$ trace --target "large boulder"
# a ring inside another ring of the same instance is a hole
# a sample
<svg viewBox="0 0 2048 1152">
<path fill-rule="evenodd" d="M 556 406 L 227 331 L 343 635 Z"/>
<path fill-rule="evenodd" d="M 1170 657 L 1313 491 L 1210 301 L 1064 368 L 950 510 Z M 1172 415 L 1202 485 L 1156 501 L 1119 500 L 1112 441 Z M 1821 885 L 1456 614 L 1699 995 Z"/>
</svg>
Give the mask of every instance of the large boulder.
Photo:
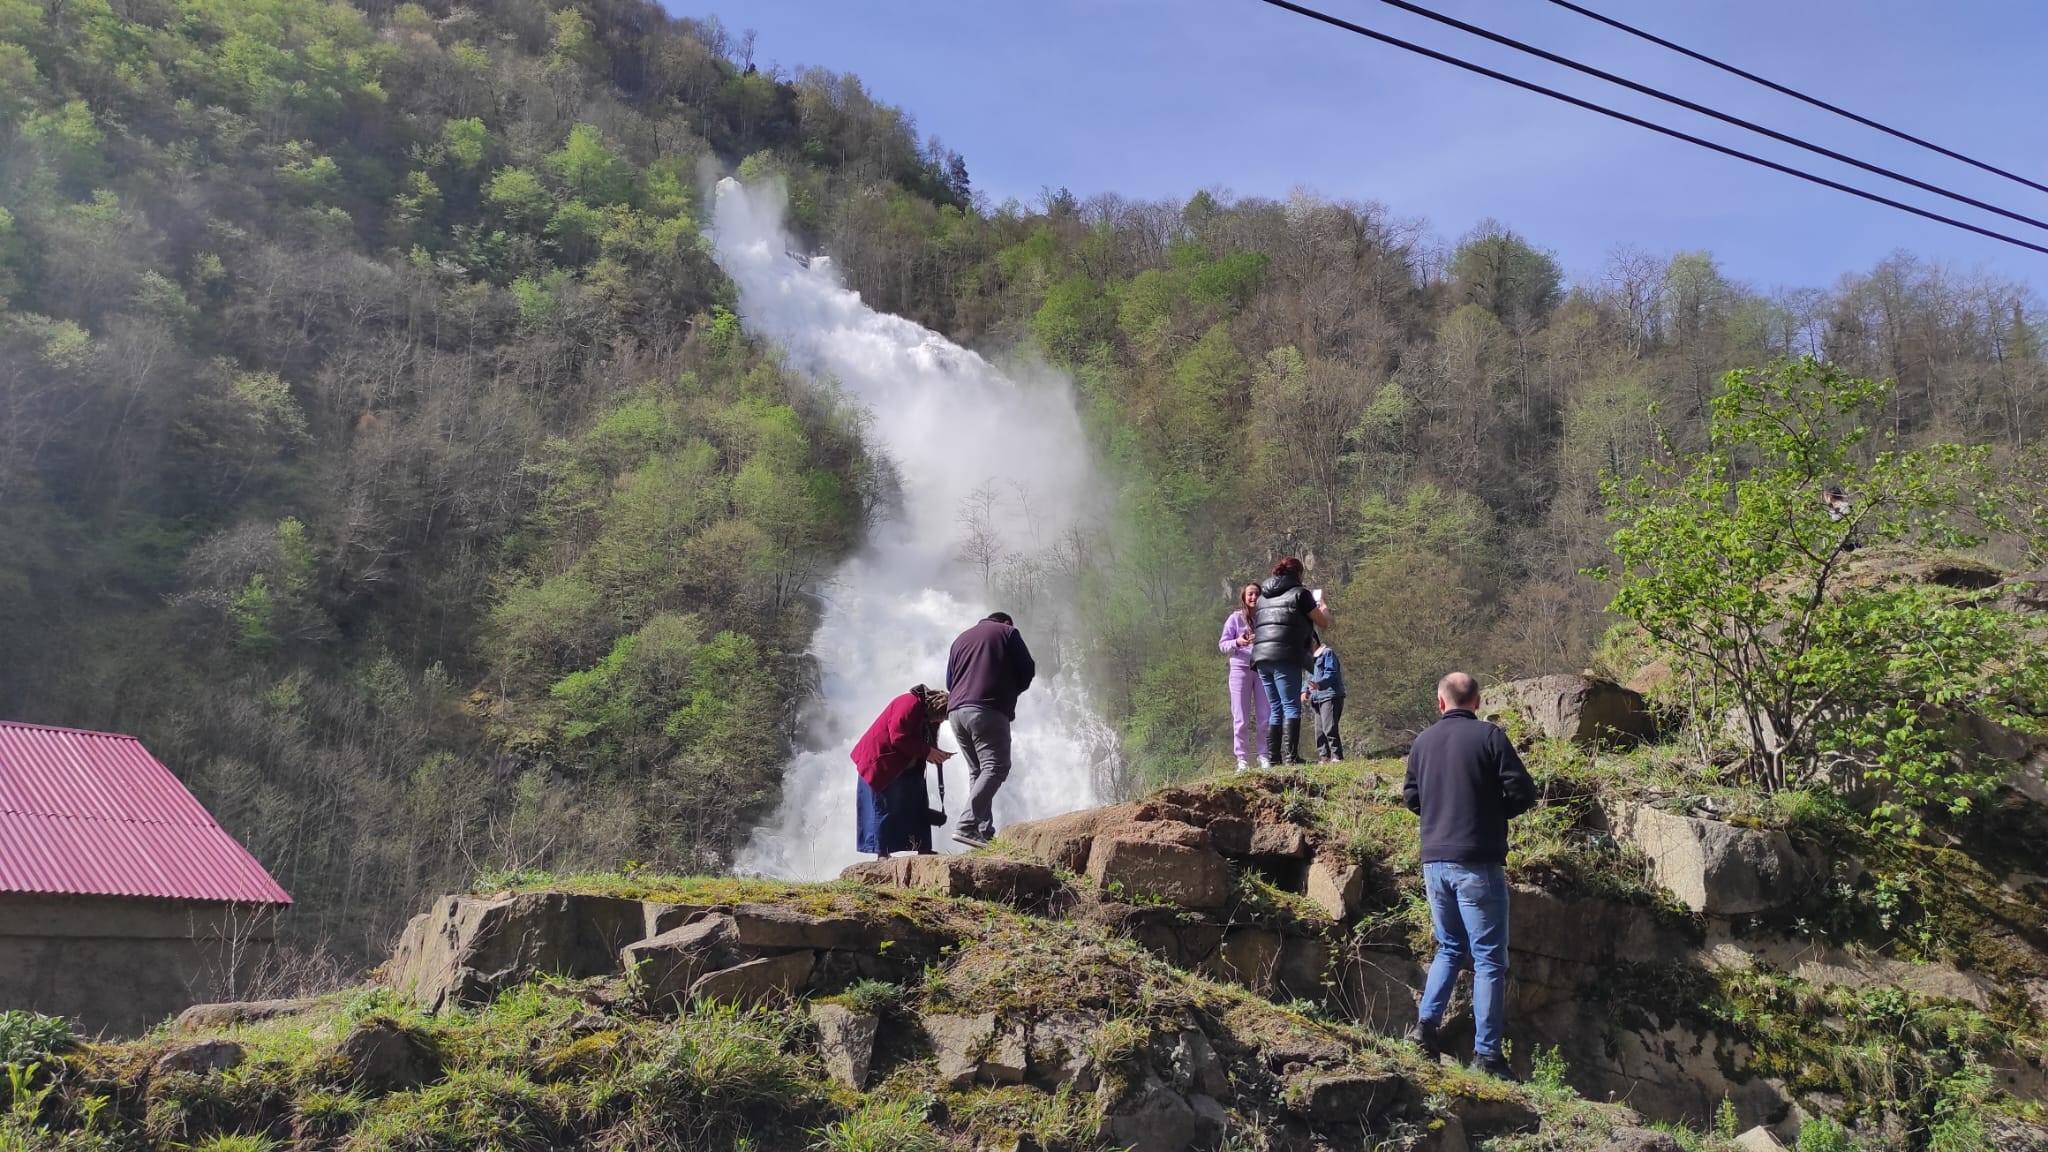
<svg viewBox="0 0 2048 1152">
<path fill-rule="evenodd" d="M 194 1005 L 180 1013 L 175 1022 L 175 1030 L 182 1032 L 205 1031 L 258 1022 L 304 1013 L 318 1007 L 320 1001 L 313 998 L 296 998 L 259 1001 L 214 1003 Z"/>
<path fill-rule="evenodd" d="M 1094 1091 L 1099 1082 L 1101 1070 L 1097 1057 L 1097 1037 L 1103 1022 L 1100 1017 L 1082 1012 L 1056 1011 L 1034 1020 L 1030 1026 L 1028 1048 L 1028 1073 L 1033 1083 L 1050 1091 L 1069 1086 L 1081 1092 Z"/>
<path fill-rule="evenodd" d="M 440 1055 L 430 1041 L 389 1019 L 373 1018 L 361 1023 L 344 1038 L 338 1049 L 339 1060 L 354 1084 L 378 1093 L 414 1090 L 439 1079 L 443 1068 Z"/>
<path fill-rule="evenodd" d="M 1357 948 L 1345 955 L 1339 967 L 1333 1000 L 1349 1017 L 1381 1033 L 1400 1033 L 1414 1023 L 1417 1017 L 1417 1004 L 1425 975 L 1422 966 L 1404 954 L 1373 949 Z"/>
<path fill-rule="evenodd" d="M 686 1003 L 697 983 L 709 973 L 762 957 L 762 951 L 744 944 L 732 915 L 712 914 L 652 938 L 632 943 L 622 950 L 623 967 L 636 979 L 648 1004 L 678 1007 Z"/>
<path fill-rule="evenodd" d="M 1160 1033 L 1153 1042 L 1153 1065 L 1169 1079 L 1176 1090 L 1191 1097 L 1197 1095 L 1218 1099 L 1228 1099 L 1232 1093 L 1228 1072 L 1205 1032 L 1190 1025 L 1174 1032 Z"/>
<path fill-rule="evenodd" d="M 1714 916 L 1748 915 L 1781 908 L 1797 899 L 1807 883 L 1809 869 L 1783 831 L 1754 829 L 1666 812 L 1647 805 L 1636 805 L 1609 816 L 1616 837 L 1639 848 L 1651 862 L 1653 878 L 1693 911 Z"/>
<path fill-rule="evenodd" d="M 1159 905 L 1137 905 L 1105 900 L 1082 910 L 1085 919 L 1102 927 L 1114 935 L 1126 937 L 1175 966 L 1186 969 L 1199 969 L 1208 964 L 1221 946 L 1226 929 L 1224 925 L 1208 918 L 1188 917 L 1180 909 Z"/>
<path fill-rule="evenodd" d="M 811 1008 L 810 1015 L 819 1037 L 819 1050 L 827 1073 L 836 1081 L 857 1091 L 865 1090 L 870 1072 L 880 1024 L 879 1016 L 871 1013 L 858 1013 L 840 1004 L 817 1004 Z"/>
<path fill-rule="evenodd" d="M 1029 1041 L 1023 1026 L 1006 1023 L 994 1012 L 975 1015 L 928 1014 L 920 1018 L 920 1024 L 937 1057 L 940 1080 L 951 1088 L 964 1088 L 979 1079 L 999 1083 L 1020 1083 L 1029 1067 Z"/>
<path fill-rule="evenodd" d="M 689 989 L 689 1000 L 744 1006 L 783 1001 L 795 996 L 810 980 L 816 961 L 816 953 L 806 950 L 799 950 L 749 961 L 702 974 Z"/>
<path fill-rule="evenodd" d="M 950 897 L 965 897 L 998 901 L 1015 905 L 1032 905 L 1045 900 L 1059 885 L 1052 868 L 1044 863 L 991 856 L 920 855 L 857 863 L 843 870 L 840 878 L 878 887 L 932 891 Z"/>
<path fill-rule="evenodd" d="M 1118 891 L 1132 898 L 1160 900 L 1198 911 L 1221 908 L 1232 896 L 1232 876 L 1228 865 L 1202 829 L 1178 821 L 1160 820 L 1114 824 L 1097 831 L 1088 854 L 1087 873 L 1102 889 Z"/>
<path fill-rule="evenodd" d="M 1467 1136 L 1474 1139 L 1482 1139 L 1505 1133 L 1525 1133 L 1537 1131 L 1540 1126 L 1541 1115 L 1519 1095 L 1511 1092 L 1501 1092 L 1482 1095 L 1456 1096 L 1451 1098 L 1448 1107 Z"/>
<path fill-rule="evenodd" d="M 1348 921 L 1355 917 L 1361 909 L 1367 875 L 1365 867 L 1344 857 L 1325 852 L 1311 861 L 1306 880 L 1306 898 L 1335 920 Z"/>
<path fill-rule="evenodd" d="M 1312 847 L 1303 828 L 1292 823 L 1262 823 L 1253 827 L 1248 847 L 1248 855 L 1290 858 L 1298 858 L 1308 856 Z"/>
<path fill-rule="evenodd" d="M 621 947 L 642 937 L 647 914 L 639 900 L 541 892 L 531 893 L 445 897 L 409 923 L 383 975 L 387 984 L 429 1012 L 487 1002 L 499 991 L 545 973 L 587 978 L 619 972 Z"/>
<path fill-rule="evenodd" d="M 729 914 L 740 944 L 764 953 L 800 949 L 826 950 L 873 951 L 888 937 L 890 925 L 854 915 L 810 912 L 780 904 L 746 903 L 733 907 Z"/>
<path fill-rule="evenodd" d="M 216 1039 L 181 1045 L 171 1048 L 158 1057 L 153 1064 L 153 1074 L 160 1076 L 176 1074 L 203 1076 L 232 1069 L 243 1063 L 246 1053 L 241 1045 L 232 1041 Z"/>
<path fill-rule="evenodd" d="M 1311 1070 L 1290 1082 L 1282 1095 L 1287 1108 L 1317 1128 L 1337 1126 L 1371 1126 L 1407 1100 L 1410 1085 L 1396 1072 L 1371 1073 L 1355 1069 Z"/>
<path fill-rule="evenodd" d="M 1278 992 L 1290 998 L 1308 1000 L 1323 1000 L 1330 991 L 1334 950 L 1328 942 L 1319 937 L 1288 934 L 1283 937 L 1279 961 L 1274 974 Z"/>
<path fill-rule="evenodd" d="M 1133 1152 L 1184 1152 L 1192 1146 L 1201 1125 L 1192 1106 L 1181 1094 L 1148 1070 L 1145 1074 L 1121 1086 L 1105 1081 L 1102 1092 L 1110 1095 L 1115 1087 L 1122 1087 L 1102 1102 L 1102 1133 L 1112 1145 Z"/>
<path fill-rule="evenodd" d="M 1270 992 L 1274 987 L 1280 967 L 1283 939 L 1278 932 L 1265 928 L 1250 926 L 1228 930 L 1222 943 L 1203 970 L 1217 979 L 1232 981 L 1261 994 Z"/>
<path fill-rule="evenodd" d="M 1510 728 L 1520 726 L 1525 735 L 1545 739 L 1565 739 L 1582 745 L 1635 744 L 1655 737 L 1655 721 L 1642 695 L 1611 681 L 1580 675 L 1560 674 L 1513 681 L 1489 687 L 1484 691 L 1480 715 Z"/>
<path fill-rule="evenodd" d="M 1069 813 L 1041 820 L 1017 824 L 1004 829 L 1000 837 L 1002 842 L 1052 867 L 1075 873 L 1088 871 L 1091 852 L 1098 832 L 1109 826 L 1129 822 L 1138 809 L 1136 804 L 1124 804 Z"/>
</svg>

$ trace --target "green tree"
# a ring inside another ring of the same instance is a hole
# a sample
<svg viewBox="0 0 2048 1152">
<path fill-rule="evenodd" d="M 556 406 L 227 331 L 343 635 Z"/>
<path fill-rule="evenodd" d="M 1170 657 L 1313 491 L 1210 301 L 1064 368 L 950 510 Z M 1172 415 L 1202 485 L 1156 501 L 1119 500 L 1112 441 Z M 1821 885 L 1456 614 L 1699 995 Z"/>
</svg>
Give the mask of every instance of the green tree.
<svg viewBox="0 0 2048 1152">
<path fill-rule="evenodd" d="M 632 166 L 610 149 L 599 129 L 590 124 L 577 124 L 571 130 L 563 146 L 546 157 L 548 168 L 574 197 L 596 206 L 623 202 L 631 196 L 635 174 Z"/>
<path fill-rule="evenodd" d="M 1937 443 L 1908 451 L 1872 422 L 1890 404 L 1890 386 L 1853 378 L 1810 358 L 1727 375 L 1711 405 L 1708 445 L 1607 485 L 1615 558 L 1613 611 L 1643 630 L 1671 659 L 1688 686 L 1696 729 L 1712 732 L 1732 714 L 1753 779 L 1767 789 L 1822 783 L 1881 786 L 1880 820 L 1914 829 L 1926 808 L 1963 812 L 1995 781 L 1994 767 L 1974 760 L 1953 729 L 1964 712 L 2030 731 L 2048 695 L 2048 664 L 2019 619 L 1980 592 L 1886 576 L 1899 559 L 1980 545 L 1986 530 L 2002 528 L 2007 492 L 1987 449 Z M 1852 510 L 1838 519 L 1821 499 L 1831 483 L 1849 492 Z"/>
<path fill-rule="evenodd" d="M 1460 243 L 1452 258 L 1450 272 L 1461 300 L 1484 307 L 1496 316 L 1510 323 L 1540 320 L 1559 299 L 1564 275 L 1555 258 L 1498 224 L 1488 220 Z"/>
</svg>

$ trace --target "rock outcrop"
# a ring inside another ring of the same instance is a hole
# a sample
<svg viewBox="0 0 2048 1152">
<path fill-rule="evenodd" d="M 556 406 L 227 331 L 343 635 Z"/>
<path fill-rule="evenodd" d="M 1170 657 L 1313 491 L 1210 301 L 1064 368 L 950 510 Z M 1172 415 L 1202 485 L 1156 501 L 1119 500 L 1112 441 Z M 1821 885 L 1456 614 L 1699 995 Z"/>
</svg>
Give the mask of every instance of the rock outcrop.
<svg viewBox="0 0 2048 1152">
<path fill-rule="evenodd" d="M 995 900 L 1021 907 L 1032 907 L 1048 898 L 1059 886 L 1052 868 L 1042 863 L 991 856 L 919 855 L 858 863 L 843 870 L 841 878 L 880 887 L 928 891 L 947 896 Z"/>
<path fill-rule="evenodd" d="M 1581 745 L 1632 745 L 1655 738 L 1656 722 L 1641 693 L 1607 680 L 1581 675 L 1558 674 L 1491 685 L 1484 690 L 1480 715 L 1531 738 L 1568 740 Z"/>
<path fill-rule="evenodd" d="M 1813 869 L 1796 850 L 1789 837 L 1781 831 L 1753 829 L 1667 812 L 1645 804 L 1630 804 L 1610 813 L 1609 823 L 1617 838 L 1638 848 L 1649 859 L 1655 880 L 1692 911 L 1719 917 L 1749 915 L 1785 907 L 1803 895 L 1811 881 Z"/>
<path fill-rule="evenodd" d="M 385 972 L 386 982 L 427 1011 L 483 1003 L 503 989 L 544 974 L 586 977 L 618 973 L 621 948 L 642 938 L 647 914 L 641 901 L 560 893 L 507 893 L 494 896 L 448 896 L 409 923 Z"/>
</svg>

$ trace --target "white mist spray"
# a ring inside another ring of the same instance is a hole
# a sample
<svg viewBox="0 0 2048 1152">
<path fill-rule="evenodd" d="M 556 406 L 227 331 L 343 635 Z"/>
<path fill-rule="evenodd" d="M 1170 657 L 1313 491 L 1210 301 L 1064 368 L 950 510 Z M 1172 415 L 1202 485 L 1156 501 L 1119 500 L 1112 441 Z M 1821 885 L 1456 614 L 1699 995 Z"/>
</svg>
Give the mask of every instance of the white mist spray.
<svg viewBox="0 0 2048 1152">
<path fill-rule="evenodd" d="M 793 367 L 838 386 L 845 400 L 870 413 L 869 447 L 890 459 L 901 483 L 899 503 L 826 589 L 812 652 L 820 664 L 822 702 L 808 723 L 808 745 L 786 771 L 781 808 L 753 836 L 737 862 L 739 871 L 805 879 L 828 877 L 855 860 L 855 772 L 849 756 L 852 745 L 890 699 L 917 683 L 943 685 L 947 652 L 954 636 L 999 606 L 1011 612 L 1038 660 L 1041 677 L 1019 704 L 1011 775 L 996 804 L 997 827 L 1093 805 L 1114 743 L 1092 710 L 1060 636 L 1060 604 L 992 604 L 991 567 L 1036 574 L 1008 584 L 1041 587 L 1070 538 L 1089 521 L 1099 492 L 1068 382 L 1058 378 L 1012 379 L 980 357 L 905 319 L 875 312 L 839 283 L 828 259 L 798 260 L 788 254 L 779 189 L 718 184 L 712 234 L 718 261 L 738 287 L 741 316 L 750 331 L 780 345 Z M 965 762 L 957 756 L 947 767 L 949 819 L 957 819 L 967 791 Z M 951 848 L 945 828 L 934 830 L 942 850 Z"/>
</svg>

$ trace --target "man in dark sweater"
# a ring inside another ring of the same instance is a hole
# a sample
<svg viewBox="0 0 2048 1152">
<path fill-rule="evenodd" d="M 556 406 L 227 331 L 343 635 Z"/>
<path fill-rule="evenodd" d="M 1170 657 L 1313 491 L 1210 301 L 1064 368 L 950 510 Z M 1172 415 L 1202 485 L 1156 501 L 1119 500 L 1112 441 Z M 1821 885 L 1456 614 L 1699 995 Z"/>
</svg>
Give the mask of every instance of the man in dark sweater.
<svg viewBox="0 0 2048 1152">
<path fill-rule="evenodd" d="M 1456 671 L 1440 680 L 1437 703 L 1443 718 L 1418 736 L 1409 755 L 1404 790 L 1407 806 L 1420 816 L 1423 875 L 1437 946 L 1411 1037 L 1433 1061 L 1441 1055 L 1439 1032 L 1459 971 L 1469 963 L 1474 973 L 1474 1069 L 1506 1079 L 1512 1075 L 1501 1049 L 1507 987 L 1509 894 L 1505 871 L 1508 820 L 1535 806 L 1534 783 L 1503 730 L 1476 717 L 1480 688 L 1471 675 Z"/>
<path fill-rule="evenodd" d="M 1029 687 L 1036 673 L 1033 657 L 1009 615 L 997 611 L 961 634 L 950 648 L 947 676 L 950 725 L 970 768 L 969 801 L 955 826 L 954 840 L 977 848 L 995 836 L 991 804 L 1009 774 L 1011 759 L 1011 729 L 1018 697 Z"/>
</svg>

